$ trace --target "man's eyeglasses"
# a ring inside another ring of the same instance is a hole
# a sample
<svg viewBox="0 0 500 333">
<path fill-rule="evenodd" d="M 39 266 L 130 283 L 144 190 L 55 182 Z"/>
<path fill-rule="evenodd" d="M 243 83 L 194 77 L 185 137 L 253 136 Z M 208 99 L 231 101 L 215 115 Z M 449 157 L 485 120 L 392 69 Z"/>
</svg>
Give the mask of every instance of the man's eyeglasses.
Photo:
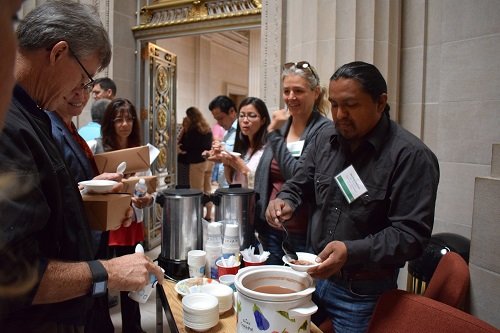
<svg viewBox="0 0 500 333">
<path fill-rule="evenodd" d="M 244 120 L 246 118 L 250 121 L 254 121 L 258 119 L 259 117 L 260 116 L 256 113 L 249 113 L 247 114 L 243 113 L 238 114 L 239 120 Z"/>
<path fill-rule="evenodd" d="M 116 118 L 112 121 L 116 124 L 122 124 L 124 122 L 128 124 L 134 123 L 133 122 L 135 118 L 133 117 L 126 117 L 124 118 Z"/>
<path fill-rule="evenodd" d="M 94 80 L 90 74 L 80 61 L 74 52 L 73 52 L 70 47 L 70 49 L 69 49 L 72 55 L 75 59 L 81 68 L 85 73 L 87 76 L 89 80 L 87 83 L 81 84 L 81 86 L 80 88 L 84 90 L 88 93 L 91 93 L 93 85 L 94 85 Z"/>
<path fill-rule="evenodd" d="M 301 61 L 297 62 L 289 62 L 284 64 L 283 66 L 283 70 L 287 69 L 291 69 L 295 68 L 303 70 L 307 70 L 311 72 L 313 75 L 318 81 L 319 83 L 319 75 L 317 74 L 315 69 L 306 61 Z"/>
</svg>

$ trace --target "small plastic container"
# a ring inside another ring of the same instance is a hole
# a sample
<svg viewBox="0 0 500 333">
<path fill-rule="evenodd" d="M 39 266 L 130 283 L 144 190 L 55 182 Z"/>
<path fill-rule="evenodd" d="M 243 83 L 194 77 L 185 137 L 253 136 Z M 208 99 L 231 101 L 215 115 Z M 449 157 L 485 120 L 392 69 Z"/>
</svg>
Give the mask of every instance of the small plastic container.
<svg viewBox="0 0 500 333">
<path fill-rule="evenodd" d="M 222 260 L 218 260 L 216 263 L 216 264 L 218 268 L 218 275 L 220 276 L 230 274 L 236 275 L 240 267 L 240 263 L 238 260 L 234 266 L 228 267 L 224 266 Z"/>
</svg>

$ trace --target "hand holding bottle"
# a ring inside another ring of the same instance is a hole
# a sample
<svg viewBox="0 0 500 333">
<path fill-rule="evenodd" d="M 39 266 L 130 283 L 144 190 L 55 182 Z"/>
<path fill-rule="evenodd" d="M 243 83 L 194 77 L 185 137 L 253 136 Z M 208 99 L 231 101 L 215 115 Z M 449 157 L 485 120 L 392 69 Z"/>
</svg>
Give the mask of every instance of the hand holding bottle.
<svg viewBox="0 0 500 333">
<path fill-rule="evenodd" d="M 146 196 L 147 192 L 147 186 L 144 179 L 142 178 L 136 183 L 134 193 L 134 198 L 143 198 Z M 142 200 L 133 200 L 133 204 L 136 215 L 136 221 L 141 223 L 144 219 L 143 205 L 141 201 Z"/>
</svg>

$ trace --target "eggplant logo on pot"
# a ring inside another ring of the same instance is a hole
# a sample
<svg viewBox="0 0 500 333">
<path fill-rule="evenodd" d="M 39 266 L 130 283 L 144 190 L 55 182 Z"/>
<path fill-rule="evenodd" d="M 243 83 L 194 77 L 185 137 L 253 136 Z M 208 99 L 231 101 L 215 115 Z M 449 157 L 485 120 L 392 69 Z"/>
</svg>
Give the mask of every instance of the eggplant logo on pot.
<svg viewBox="0 0 500 333">
<path fill-rule="evenodd" d="M 253 312 L 256 323 L 259 330 L 265 331 L 265 330 L 269 329 L 270 325 L 268 320 L 265 318 L 260 309 L 255 303 L 253 307 Z"/>
</svg>

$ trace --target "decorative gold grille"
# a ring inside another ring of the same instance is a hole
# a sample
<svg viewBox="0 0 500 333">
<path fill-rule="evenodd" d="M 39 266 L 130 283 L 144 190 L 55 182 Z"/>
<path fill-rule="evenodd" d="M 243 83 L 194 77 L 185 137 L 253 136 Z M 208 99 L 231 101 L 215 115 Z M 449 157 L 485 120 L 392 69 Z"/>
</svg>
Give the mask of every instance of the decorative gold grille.
<svg viewBox="0 0 500 333">
<path fill-rule="evenodd" d="M 258 16 L 259 22 L 262 6 L 261 0 L 186 0 L 162 0 L 154 2 L 152 5 L 142 7 L 140 13 L 140 25 L 132 28 L 133 31 L 143 30 L 175 25 L 220 19 L 224 19 L 248 16 Z"/>
<path fill-rule="evenodd" d="M 147 50 L 143 52 L 146 70 L 149 70 L 149 80 L 146 82 L 150 85 L 145 89 L 145 93 L 150 95 L 145 99 L 149 101 L 149 111 L 147 116 L 147 120 L 149 131 L 147 134 L 153 145 L 159 149 L 160 153 L 156 161 L 153 165 L 153 172 L 158 176 L 159 184 L 159 189 L 163 189 L 174 184 L 176 176 L 176 111 L 175 98 L 176 94 L 175 90 L 177 58 L 175 54 L 163 49 L 152 43 L 147 43 Z"/>
</svg>

